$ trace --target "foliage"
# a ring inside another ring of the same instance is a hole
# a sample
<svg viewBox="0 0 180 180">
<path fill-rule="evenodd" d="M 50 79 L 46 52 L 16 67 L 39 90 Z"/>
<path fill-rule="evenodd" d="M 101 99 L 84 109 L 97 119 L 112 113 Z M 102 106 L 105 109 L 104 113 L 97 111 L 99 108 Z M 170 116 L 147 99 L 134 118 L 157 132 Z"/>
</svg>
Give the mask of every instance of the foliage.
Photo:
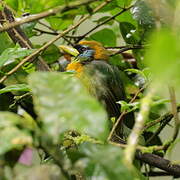
<svg viewBox="0 0 180 180">
<path fill-rule="evenodd" d="M 96 13 L 94 11 L 104 0 L 90 2 L 87 4 L 69 8 L 71 4 L 85 1 L 61 0 L 25 0 L 4 0 L 0 5 L 0 30 L 3 24 L 1 16 L 5 6 L 10 7 L 17 21 L 30 18 L 39 13 L 48 12 L 60 7 L 66 7 L 61 11 L 28 23 L 20 24 L 20 28 L 25 34 L 26 45 L 30 40 L 34 48 L 24 47 L 20 42 L 24 36 L 20 32 L 21 38 L 17 41 L 13 40 L 11 32 L 0 32 L 0 124 L 0 178 L 5 179 L 78 179 L 123 179 L 127 180 L 136 179 L 145 179 L 142 168 L 142 162 L 134 162 L 131 168 L 124 161 L 124 150 L 107 142 L 111 126 L 105 110 L 102 106 L 87 90 L 73 72 L 62 72 L 68 56 L 62 55 L 58 48 L 59 44 L 73 45 L 81 38 L 100 42 L 108 49 L 111 56 L 110 63 L 119 69 L 125 88 L 127 100 L 119 101 L 121 113 L 132 113 L 136 115 L 140 112 L 142 100 L 151 89 L 156 90 L 151 98 L 145 124 L 139 139 L 143 137 L 148 142 L 144 148 L 150 149 L 155 154 L 162 153 L 161 157 L 165 155 L 167 149 L 163 148 L 161 152 L 154 151 L 154 147 L 168 145 L 159 136 L 162 130 L 163 118 L 166 111 L 170 112 L 169 103 L 175 105 L 174 113 L 178 102 L 178 97 L 180 70 L 180 50 L 179 38 L 180 28 L 178 20 L 180 5 L 178 1 L 173 1 L 131 0 L 113 0 Z M 81 23 L 66 34 L 57 43 L 49 43 L 52 38 L 74 24 L 80 21 L 87 16 L 91 16 L 86 24 Z M 38 72 L 38 65 L 37 60 L 40 56 L 53 72 Z M 29 61 L 19 66 L 23 60 L 43 46 L 45 42 L 50 44 Z M 174 118 L 176 126 L 174 131 L 179 132 L 178 118 Z M 174 88 L 175 98 L 168 91 L 168 86 Z M 172 139 L 169 134 L 171 144 L 176 144 L 180 139 Z M 133 129 L 126 128 L 129 134 Z M 25 12 L 31 14 L 24 17 Z M 31 149 L 29 153 L 25 153 L 27 149 Z M 157 12 L 162 12 L 163 17 Z M 25 158 L 25 163 L 20 160 Z M 155 133 L 156 136 L 150 139 Z M 116 15 L 122 11 L 117 17 Z"/>
</svg>

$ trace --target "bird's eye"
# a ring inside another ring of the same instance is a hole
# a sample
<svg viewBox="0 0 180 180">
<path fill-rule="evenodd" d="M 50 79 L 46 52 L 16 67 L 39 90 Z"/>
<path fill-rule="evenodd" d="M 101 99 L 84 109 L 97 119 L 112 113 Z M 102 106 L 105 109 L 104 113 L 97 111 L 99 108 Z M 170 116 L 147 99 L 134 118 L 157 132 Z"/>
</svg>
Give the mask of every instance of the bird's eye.
<svg viewBox="0 0 180 180">
<path fill-rule="evenodd" d="M 82 53 L 87 50 L 87 48 L 81 45 L 76 45 L 73 47 L 79 51 L 79 53 Z"/>
<path fill-rule="evenodd" d="M 81 47 L 81 51 L 84 51 L 88 49 L 85 47 Z"/>
</svg>

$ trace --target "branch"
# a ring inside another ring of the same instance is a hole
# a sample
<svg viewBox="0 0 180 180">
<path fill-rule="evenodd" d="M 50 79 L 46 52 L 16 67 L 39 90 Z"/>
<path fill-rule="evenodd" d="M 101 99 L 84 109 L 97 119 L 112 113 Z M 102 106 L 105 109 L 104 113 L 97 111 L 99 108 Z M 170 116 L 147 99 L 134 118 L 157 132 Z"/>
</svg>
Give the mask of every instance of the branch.
<svg viewBox="0 0 180 180">
<path fill-rule="evenodd" d="M 152 141 L 155 137 L 157 137 L 160 133 L 166 126 L 171 120 L 173 117 L 173 116 L 174 115 L 170 114 L 164 118 L 160 126 L 159 127 L 153 134 L 146 142 L 146 144 L 147 144 Z M 168 147 L 167 144 L 166 147 Z"/>
<path fill-rule="evenodd" d="M 166 121 L 166 119 L 172 119 L 173 118 L 173 114 L 169 113 L 166 113 L 166 114 L 155 120 L 153 120 L 153 121 L 148 123 L 144 126 L 143 131 L 145 131 L 151 127 L 159 123 Z"/>
<path fill-rule="evenodd" d="M 55 14 L 66 11 L 77 8 L 80 6 L 88 4 L 97 1 L 95 0 L 87 0 L 82 2 L 83 1 L 74 2 L 67 6 L 59 6 L 49 10 L 43 12 L 38 14 L 29 16 L 20 20 L 21 21 L 12 22 L 14 23 L 9 23 L 0 28 L 0 32 L 2 32 L 14 27 L 15 27 L 22 24 L 31 22 L 37 20 L 53 15 L 57 15 Z"/>
<path fill-rule="evenodd" d="M 35 30 L 39 32 L 40 34 L 38 36 L 42 34 L 56 35 L 60 34 L 55 30 L 51 28 L 51 30 L 52 32 L 42 30 L 38 28 L 32 28 Z M 68 41 L 66 42 L 73 46 L 73 42 L 72 44 L 71 41 L 66 38 L 66 36 L 61 37 L 66 41 Z M 49 27 L 50 30 L 50 27 L 46 25 L 45 27 Z"/>
<path fill-rule="evenodd" d="M 124 47 L 118 51 L 111 55 L 110 54 L 111 57 L 116 55 L 119 54 L 120 54 L 126 51 L 136 49 L 141 49 L 144 47 L 139 45 L 133 45 L 135 46 L 131 46 L 127 47 L 129 46 Z"/>
<path fill-rule="evenodd" d="M 141 161 L 150 165 L 151 166 L 158 168 L 167 172 L 171 175 L 174 176 L 180 176 L 180 165 L 173 164 L 172 162 L 157 155 L 149 153 L 143 153 L 141 152 L 146 151 L 150 148 L 147 147 L 137 145 L 137 150 L 135 154 L 136 159 L 140 160 Z M 121 148 L 126 148 L 127 146 L 127 144 L 119 144 L 111 142 L 109 143 L 116 146 L 117 146 Z M 157 150 L 161 150 L 165 147 L 162 146 L 158 146 L 154 148 Z M 126 143 L 125 141 L 124 143 Z"/>
<path fill-rule="evenodd" d="M 163 171 L 151 171 L 146 173 L 145 171 L 143 174 L 145 176 L 149 177 L 149 176 L 153 177 L 162 176 L 175 176 L 171 174 L 171 173 Z M 174 178 L 178 178 L 178 176 L 176 177 Z M 180 177 L 180 176 L 179 176 L 179 177 Z"/>
<path fill-rule="evenodd" d="M 144 127 L 143 131 L 144 131 L 149 128 L 153 126 L 158 123 L 161 123 L 160 127 L 156 130 L 156 131 L 146 142 L 147 145 L 152 139 L 160 134 L 160 133 L 164 128 L 171 120 L 174 116 L 174 114 L 170 113 L 166 113 L 166 114 L 156 120 L 149 123 Z M 165 148 L 169 148 L 167 147 L 175 140 L 173 137 L 173 140 L 169 142 L 169 143 L 165 145 Z M 177 113 L 180 112 L 180 104 L 176 109 Z M 175 133 L 176 131 L 176 125 L 175 127 Z M 179 129 L 178 130 L 179 132 Z"/>
<path fill-rule="evenodd" d="M 180 176 L 180 165 L 176 165 L 174 164 L 170 161 L 159 156 L 154 154 L 146 153 L 137 152 L 135 156 L 138 159 L 150 165 L 158 168 L 168 172 L 172 175 L 175 176 Z"/>
<path fill-rule="evenodd" d="M 31 59 L 37 56 L 38 56 L 38 54 L 45 50 L 47 48 L 56 41 L 72 30 L 79 26 L 79 25 L 91 16 L 89 13 L 88 15 L 86 15 L 78 22 L 74 25 L 70 27 L 61 33 L 59 34 L 50 41 L 48 42 L 43 46 L 35 51 L 30 55 L 25 58 L 17 65 L 11 70 L 8 72 L 7 72 L 5 76 L 4 76 L 0 79 L 0 83 L 1 83 L 9 77 L 7 76 L 9 76 L 15 72 L 25 63 Z M 100 9 L 106 5 L 111 2 L 111 0 L 107 0 L 101 4 L 96 8 L 93 11 L 93 13 L 95 13 L 100 10 Z"/>
<path fill-rule="evenodd" d="M 60 33 L 55 32 L 51 32 L 42 30 L 38 28 L 32 28 L 35 30 L 39 32 L 41 36 L 41 34 L 57 35 Z"/>
<path fill-rule="evenodd" d="M 33 48 L 33 46 L 31 42 L 26 35 L 22 30 L 20 26 L 18 26 L 11 29 L 7 30 L 7 32 L 10 37 L 15 44 L 18 43 L 21 47 L 31 49 Z M 13 14 L 10 9 L 5 6 L 3 11 L 0 11 L 0 20 L 2 25 L 6 22 L 14 22 L 15 20 Z M 37 62 L 37 69 L 39 70 L 50 71 L 50 69 L 46 62 L 45 62 L 40 56 Z M 32 58 L 31 60 L 28 61 L 32 61 Z"/>
</svg>

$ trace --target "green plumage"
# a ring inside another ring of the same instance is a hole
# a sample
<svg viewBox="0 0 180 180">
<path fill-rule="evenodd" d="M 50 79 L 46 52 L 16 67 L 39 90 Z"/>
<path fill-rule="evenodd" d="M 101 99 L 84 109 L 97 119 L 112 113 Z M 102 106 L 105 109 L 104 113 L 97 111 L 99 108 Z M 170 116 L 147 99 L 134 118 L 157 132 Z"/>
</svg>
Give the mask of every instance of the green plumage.
<svg viewBox="0 0 180 180">
<path fill-rule="evenodd" d="M 88 84 L 88 88 L 91 94 L 97 98 L 105 107 L 108 113 L 109 117 L 114 117 L 118 118 L 120 114 L 120 106 L 117 102 L 121 100 L 126 100 L 126 97 L 124 89 L 118 68 L 111 65 L 104 61 L 100 60 L 94 60 L 84 65 L 84 73 L 83 77 L 87 78 Z"/>
</svg>

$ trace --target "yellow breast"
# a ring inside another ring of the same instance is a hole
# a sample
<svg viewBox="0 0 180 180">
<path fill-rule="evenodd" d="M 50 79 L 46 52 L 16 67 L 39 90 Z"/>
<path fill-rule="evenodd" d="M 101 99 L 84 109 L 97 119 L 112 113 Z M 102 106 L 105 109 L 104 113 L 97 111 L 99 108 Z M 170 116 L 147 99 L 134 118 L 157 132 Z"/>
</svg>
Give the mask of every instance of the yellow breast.
<svg viewBox="0 0 180 180">
<path fill-rule="evenodd" d="M 67 71 L 75 71 L 77 74 L 76 73 L 77 77 L 81 77 L 80 76 L 83 70 L 83 65 L 81 63 L 77 62 L 72 62 L 69 64 L 68 65 L 66 68 Z"/>
</svg>

